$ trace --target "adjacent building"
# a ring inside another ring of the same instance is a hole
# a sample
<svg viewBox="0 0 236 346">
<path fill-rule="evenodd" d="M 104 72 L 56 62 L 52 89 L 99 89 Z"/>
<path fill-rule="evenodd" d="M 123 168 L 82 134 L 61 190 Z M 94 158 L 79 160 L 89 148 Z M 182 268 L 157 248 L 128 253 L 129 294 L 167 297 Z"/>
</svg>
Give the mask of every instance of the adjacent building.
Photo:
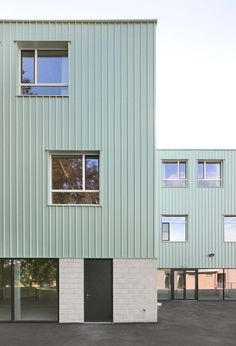
<svg viewBox="0 0 236 346">
<path fill-rule="evenodd" d="M 236 150 L 157 150 L 156 155 L 156 198 L 157 264 L 158 268 L 157 283 L 159 299 L 218 300 L 236 300 L 236 179 Z"/>
<path fill-rule="evenodd" d="M 6 20 L 0 22 L 0 238 L 0 321 L 112 322 L 153 322 L 157 321 L 156 298 L 156 265 L 154 221 L 155 161 L 155 40 L 156 20 L 84 21 L 14 21 Z"/>
</svg>

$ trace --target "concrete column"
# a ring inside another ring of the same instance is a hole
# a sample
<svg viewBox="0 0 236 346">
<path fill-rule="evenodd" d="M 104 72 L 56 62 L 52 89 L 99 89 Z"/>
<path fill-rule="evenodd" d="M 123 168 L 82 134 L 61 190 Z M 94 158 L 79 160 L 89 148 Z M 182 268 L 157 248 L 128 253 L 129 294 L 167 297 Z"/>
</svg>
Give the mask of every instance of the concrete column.
<svg viewBox="0 0 236 346">
<path fill-rule="evenodd" d="M 156 268 L 157 264 L 156 259 L 114 259 L 113 264 L 113 321 L 122 323 L 129 322 L 157 322 L 157 299 L 156 276 Z"/>
<path fill-rule="evenodd" d="M 84 263 L 83 259 L 60 259 L 59 262 L 59 321 L 62 323 L 73 323 L 84 322 Z"/>
</svg>

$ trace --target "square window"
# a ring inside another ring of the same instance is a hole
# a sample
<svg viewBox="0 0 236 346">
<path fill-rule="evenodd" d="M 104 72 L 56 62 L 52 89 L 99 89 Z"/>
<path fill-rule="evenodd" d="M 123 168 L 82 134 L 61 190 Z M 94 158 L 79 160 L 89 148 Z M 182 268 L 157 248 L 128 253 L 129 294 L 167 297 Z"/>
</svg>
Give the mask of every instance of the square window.
<svg viewBox="0 0 236 346">
<path fill-rule="evenodd" d="M 21 50 L 21 95 L 68 95 L 68 50 L 56 49 L 44 49 L 40 48 L 42 49 Z"/>
<path fill-rule="evenodd" d="M 162 216 L 162 240 L 165 241 L 186 241 L 186 234 L 187 216 Z"/>
<path fill-rule="evenodd" d="M 186 181 L 187 183 L 186 174 L 186 161 L 165 161 L 163 162 L 162 163 L 162 186 L 165 187 L 186 187 Z"/>
<path fill-rule="evenodd" d="M 198 183 L 198 187 L 221 187 L 221 180 L 222 182 L 221 175 L 222 167 L 222 162 L 206 161 L 199 161 L 198 164 L 198 170 L 197 174 Z"/>
<path fill-rule="evenodd" d="M 224 219 L 224 241 L 227 242 L 236 242 L 236 216 L 225 216 Z"/>
<path fill-rule="evenodd" d="M 80 154 L 51 154 L 51 204 L 99 204 L 99 154 L 90 153 L 92 154 L 78 153 Z"/>
</svg>

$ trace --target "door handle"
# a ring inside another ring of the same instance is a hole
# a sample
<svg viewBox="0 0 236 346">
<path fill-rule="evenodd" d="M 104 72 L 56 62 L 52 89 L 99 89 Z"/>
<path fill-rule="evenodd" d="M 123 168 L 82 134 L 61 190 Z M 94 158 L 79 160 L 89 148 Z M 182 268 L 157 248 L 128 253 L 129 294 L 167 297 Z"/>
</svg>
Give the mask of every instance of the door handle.
<svg viewBox="0 0 236 346">
<path fill-rule="evenodd" d="M 86 293 L 86 298 L 88 298 L 93 295 Z"/>
</svg>

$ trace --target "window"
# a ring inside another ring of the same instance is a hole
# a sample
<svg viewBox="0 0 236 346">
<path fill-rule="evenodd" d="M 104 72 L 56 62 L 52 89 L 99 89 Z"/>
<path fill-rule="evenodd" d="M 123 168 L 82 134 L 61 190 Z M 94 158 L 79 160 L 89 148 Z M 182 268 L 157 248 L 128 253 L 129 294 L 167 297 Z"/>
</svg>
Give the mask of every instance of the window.
<svg viewBox="0 0 236 346">
<path fill-rule="evenodd" d="M 171 161 L 167 162 L 167 161 L 162 163 L 162 185 L 165 187 L 185 187 L 186 185 L 186 162 L 184 161 Z"/>
<path fill-rule="evenodd" d="M 236 216 L 225 216 L 224 219 L 224 241 L 229 242 L 236 242 Z"/>
<path fill-rule="evenodd" d="M 51 159 L 51 168 L 52 172 L 51 183 L 51 204 L 99 204 L 99 154 L 70 154 L 62 155 L 52 154 Z"/>
<path fill-rule="evenodd" d="M 221 162 L 205 161 L 199 161 L 198 164 L 198 170 L 197 174 L 198 180 L 198 187 L 220 187 L 221 185 Z"/>
<path fill-rule="evenodd" d="M 157 269 L 157 286 L 156 284 L 157 290 L 157 295 L 158 301 L 165 300 L 171 300 L 171 270 L 169 269 Z"/>
<path fill-rule="evenodd" d="M 224 273 L 218 273 L 217 276 L 217 288 L 224 288 L 225 276 L 227 275 Z"/>
<path fill-rule="evenodd" d="M 58 260 L 54 259 L 43 259 L 0 259 L 0 303 L 1 307 L 0 312 L 0 321 L 58 321 Z"/>
<path fill-rule="evenodd" d="M 198 299 L 201 300 L 223 300 L 224 296 L 223 288 L 224 276 L 224 270 L 222 269 L 199 269 L 198 272 Z"/>
<path fill-rule="evenodd" d="M 185 216 L 162 216 L 162 240 L 165 241 L 186 241 L 186 233 L 187 217 Z"/>
<path fill-rule="evenodd" d="M 53 50 L 45 49 L 39 48 L 41 49 L 31 49 L 27 50 L 25 49 L 21 50 L 21 78 L 20 82 L 22 95 L 68 95 L 68 50 L 55 49 Z"/>
</svg>

